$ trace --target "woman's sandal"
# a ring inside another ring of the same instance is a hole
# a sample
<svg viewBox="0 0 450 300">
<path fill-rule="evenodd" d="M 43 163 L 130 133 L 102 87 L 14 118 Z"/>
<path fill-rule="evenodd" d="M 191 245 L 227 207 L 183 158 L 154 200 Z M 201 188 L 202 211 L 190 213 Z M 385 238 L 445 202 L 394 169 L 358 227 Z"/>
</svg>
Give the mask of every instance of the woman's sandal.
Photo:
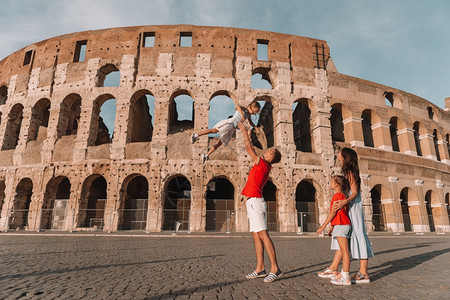
<svg viewBox="0 0 450 300">
<path fill-rule="evenodd" d="M 354 283 L 358 284 L 363 283 L 370 283 L 370 278 L 368 274 L 366 274 L 364 275 L 359 272 L 358 273 L 352 276 L 351 278 L 351 282 Z"/>
</svg>

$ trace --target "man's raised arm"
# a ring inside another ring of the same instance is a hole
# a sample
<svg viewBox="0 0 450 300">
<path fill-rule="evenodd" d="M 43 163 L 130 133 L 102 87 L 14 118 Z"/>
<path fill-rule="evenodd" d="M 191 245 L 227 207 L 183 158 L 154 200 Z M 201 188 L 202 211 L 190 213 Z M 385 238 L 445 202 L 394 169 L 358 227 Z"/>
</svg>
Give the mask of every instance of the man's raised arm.
<svg viewBox="0 0 450 300">
<path fill-rule="evenodd" d="M 250 140 L 246 127 L 240 122 L 238 122 L 238 126 L 243 135 L 244 139 L 245 146 L 246 150 L 251 157 L 254 162 L 257 163 L 258 163 L 260 158 L 256 153 L 254 149 L 254 147 L 251 143 Z"/>
</svg>

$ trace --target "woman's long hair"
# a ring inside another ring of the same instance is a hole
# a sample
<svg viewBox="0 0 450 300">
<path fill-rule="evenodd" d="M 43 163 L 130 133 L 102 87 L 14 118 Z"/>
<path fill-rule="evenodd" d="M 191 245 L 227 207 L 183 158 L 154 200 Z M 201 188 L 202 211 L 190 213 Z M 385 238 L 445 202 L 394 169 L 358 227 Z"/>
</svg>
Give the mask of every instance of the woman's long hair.
<svg viewBox="0 0 450 300">
<path fill-rule="evenodd" d="M 359 172 L 358 159 L 357 153 L 352 149 L 350 148 L 344 147 L 341 151 L 341 156 L 343 157 L 342 168 L 342 172 L 347 178 L 350 173 L 352 174 L 356 182 L 358 188 L 358 192 L 360 189 L 361 181 Z"/>
</svg>

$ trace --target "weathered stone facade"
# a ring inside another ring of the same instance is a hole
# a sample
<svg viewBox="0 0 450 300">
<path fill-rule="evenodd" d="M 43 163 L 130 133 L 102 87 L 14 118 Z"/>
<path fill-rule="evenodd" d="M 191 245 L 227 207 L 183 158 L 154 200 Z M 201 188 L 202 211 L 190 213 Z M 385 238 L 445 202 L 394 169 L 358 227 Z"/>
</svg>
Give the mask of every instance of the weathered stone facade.
<svg viewBox="0 0 450 300">
<path fill-rule="evenodd" d="M 0 61 L 0 202 L 1 207 L 0 230 L 19 229 L 106 230 L 135 229 L 135 225 L 125 224 L 124 219 L 143 225 L 140 229 L 150 232 L 173 229 L 174 221 L 185 220 L 186 229 L 195 232 L 209 230 L 248 231 L 244 198 L 240 194 L 251 166 L 240 132 L 225 149 L 220 149 L 202 166 L 199 156 L 211 143 L 210 138 L 202 136 L 196 145 L 189 142 L 190 133 L 208 128 L 209 101 L 217 95 L 225 95 L 244 107 L 255 99 L 266 103 L 264 128 L 269 146 L 273 145 L 282 151 L 282 162 L 274 166 L 270 177 L 269 208 L 275 231 L 293 232 L 324 219 L 328 213 L 330 198 L 329 177 L 340 170 L 335 164 L 335 154 L 342 146 L 353 146 L 359 155 L 362 178 L 362 193 L 368 230 L 449 232 L 448 204 L 450 192 L 449 157 L 448 149 L 450 121 L 448 112 L 419 97 L 397 89 L 338 73 L 329 55 L 330 51 L 326 41 L 270 32 L 231 28 L 177 25 L 131 27 L 82 32 L 56 37 L 30 45 Z M 101 105 L 109 99 L 116 99 L 116 115 L 113 139 L 104 133 L 105 126 L 99 116 Z M 177 123 L 175 99 L 179 94 L 192 97 L 194 115 L 190 123 Z M 250 85 L 253 74 L 259 74 L 270 82 L 272 89 L 255 89 Z M 227 211 L 227 228 L 208 225 L 208 219 L 219 218 L 215 210 Z M 104 87 L 105 76 L 114 71 L 120 71 L 120 86 Z M 149 106 L 140 99 L 151 94 L 155 100 L 154 115 L 143 113 Z M 211 184 L 232 192 L 225 201 Z M 267 46 L 267 59 L 258 59 L 258 45 Z M 301 225 L 298 210 L 308 214 L 309 221 Z M 189 37 L 191 45 L 180 47 L 181 37 Z M 146 45 L 146 37 L 152 37 L 152 45 Z M 79 57 L 82 45 L 85 50 L 85 57 Z"/>
</svg>

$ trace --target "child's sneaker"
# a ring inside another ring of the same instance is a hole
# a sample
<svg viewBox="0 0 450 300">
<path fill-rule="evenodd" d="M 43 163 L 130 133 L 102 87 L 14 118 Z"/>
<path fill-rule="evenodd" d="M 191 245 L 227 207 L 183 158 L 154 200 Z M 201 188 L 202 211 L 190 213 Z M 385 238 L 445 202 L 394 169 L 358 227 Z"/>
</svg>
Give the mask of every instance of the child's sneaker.
<svg viewBox="0 0 450 300">
<path fill-rule="evenodd" d="M 199 137 L 197 133 L 193 133 L 190 138 L 192 144 L 196 143 L 195 142 Z"/>
<path fill-rule="evenodd" d="M 322 278 L 332 278 L 332 276 L 336 275 L 338 272 L 336 270 L 332 270 L 328 268 L 323 271 L 318 272 L 317 275 Z"/>
<path fill-rule="evenodd" d="M 351 282 L 354 283 L 358 284 L 363 283 L 370 283 L 370 278 L 368 274 L 364 275 L 359 272 L 358 273 L 352 276 L 351 278 Z"/>
<path fill-rule="evenodd" d="M 202 153 L 201 156 L 201 161 L 203 165 L 206 161 L 207 161 L 209 157 L 207 153 Z"/>
<path fill-rule="evenodd" d="M 341 275 L 343 274 L 337 274 L 334 279 L 331 280 L 331 283 L 335 285 L 339 285 L 348 286 L 352 284 L 349 277 L 345 277 Z"/>
</svg>

